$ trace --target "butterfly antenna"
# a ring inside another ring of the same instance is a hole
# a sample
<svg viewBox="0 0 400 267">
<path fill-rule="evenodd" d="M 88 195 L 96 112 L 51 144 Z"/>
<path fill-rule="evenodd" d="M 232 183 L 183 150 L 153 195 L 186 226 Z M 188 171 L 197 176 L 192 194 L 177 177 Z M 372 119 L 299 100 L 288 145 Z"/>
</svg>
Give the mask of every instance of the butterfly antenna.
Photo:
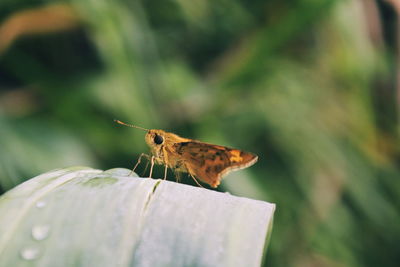
<svg viewBox="0 0 400 267">
<path fill-rule="evenodd" d="M 114 119 L 115 122 L 119 124 L 134 128 L 140 129 L 142 130 L 149 131 L 149 129 L 148 129 L 134 125 L 125 123 L 119 120 Z"/>
</svg>

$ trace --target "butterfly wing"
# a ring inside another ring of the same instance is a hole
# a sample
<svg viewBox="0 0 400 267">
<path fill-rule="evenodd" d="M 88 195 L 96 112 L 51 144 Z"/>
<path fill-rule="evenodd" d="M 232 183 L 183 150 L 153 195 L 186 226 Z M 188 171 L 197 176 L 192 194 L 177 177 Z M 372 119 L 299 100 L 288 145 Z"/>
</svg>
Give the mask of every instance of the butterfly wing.
<svg viewBox="0 0 400 267">
<path fill-rule="evenodd" d="M 220 184 L 222 177 L 231 171 L 245 168 L 251 166 L 257 161 L 258 157 L 254 154 L 236 149 L 216 145 L 193 141 L 183 142 L 174 144 L 174 149 L 180 156 L 188 172 L 204 182 L 215 188 Z"/>
</svg>

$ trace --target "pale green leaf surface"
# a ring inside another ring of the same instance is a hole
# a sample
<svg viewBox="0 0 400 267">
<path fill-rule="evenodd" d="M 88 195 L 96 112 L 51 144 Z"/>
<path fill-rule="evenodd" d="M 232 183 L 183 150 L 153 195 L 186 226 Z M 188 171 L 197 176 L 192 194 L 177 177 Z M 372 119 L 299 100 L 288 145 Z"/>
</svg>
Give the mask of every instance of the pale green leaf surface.
<svg viewBox="0 0 400 267">
<path fill-rule="evenodd" d="M 125 169 L 115 169 L 103 171 L 79 167 L 50 171 L 29 180 L 3 195 L 0 199 L 0 266 L 176 266 L 260 266 L 268 231 L 271 226 L 275 205 L 266 202 L 237 197 L 227 194 L 167 181 L 128 176 L 130 171 Z"/>
</svg>

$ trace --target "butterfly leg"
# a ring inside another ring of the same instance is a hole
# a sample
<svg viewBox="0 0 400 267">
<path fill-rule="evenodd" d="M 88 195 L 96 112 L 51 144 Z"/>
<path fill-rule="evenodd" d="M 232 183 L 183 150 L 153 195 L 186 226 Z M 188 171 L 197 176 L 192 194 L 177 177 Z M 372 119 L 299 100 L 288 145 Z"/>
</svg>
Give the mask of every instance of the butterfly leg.
<svg viewBox="0 0 400 267">
<path fill-rule="evenodd" d="M 194 176 L 195 175 L 192 175 L 193 172 L 188 165 L 185 165 L 185 169 L 189 170 L 187 172 L 189 175 L 195 182 L 199 187 L 204 188 L 197 180 Z"/>
<path fill-rule="evenodd" d="M 145 177 L 144 176 L 148 168 L 150 160 L 147 160 L 145 167 L 141 175 L 141 177 Z"/>
<path fill-rule="evenodd" d="M 195 182 L 198 186 L 204 188 L 197 180 L 193 175 L 189 173 L 189 174 L 191 177 Z"/>
<path fill-rule="evenodd" d="M 150 169 L 149 178 L 153 177 L 152 176 L 152 174 L 154 163 L 154 156 L 151 156 L 151 161 L 150 159 L 151 164 Z"/>
<path fill-rule="evenodd" d="M 181 175 L 182 173 L 178 171 L 179 172 L 175 172 L 175 174 L 176 182 L 179 183 L 181 179 Z"/>
<path fill-rule="evenodd" d="M 166 180 L 167 176 L 168 167 L 165 163 L 164 176 L 164 180 Z"/>
<path fill-rule="evenodd" d="M 141 163 L 141 159 L 144 155 L 148 160 L 150 156 L 144 153 L 141 153 L 134 167 L 131 171 L 128 176 L 131 176 L 132 174 L 140 163 Z"/>
</svg>

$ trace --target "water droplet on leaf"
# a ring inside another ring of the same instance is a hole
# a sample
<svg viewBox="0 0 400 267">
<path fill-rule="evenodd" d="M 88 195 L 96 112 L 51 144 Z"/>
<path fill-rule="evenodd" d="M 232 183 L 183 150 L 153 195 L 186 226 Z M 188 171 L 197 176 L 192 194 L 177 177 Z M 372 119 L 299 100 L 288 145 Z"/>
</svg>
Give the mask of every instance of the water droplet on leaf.
<svg viewBox="0 0 400 267">
<path fill-rule="evenodd" d="M 48 237 L 50 230 L 50 226 L 48 225 L 36 225 L 38 226 L 33 226 L 32 231 L 32 236 L 35 240 L 39 241 L 43 240 Z"/>
<path fill-rule="evenodd" d="M 39 249 L 34 247 L 28 247 L 26 248 L 21 250 L 20 253 L 21 257 L 26 260 L 33 260 L 37 258 L 38 258 L 39 254 Z"/>
<path fill-rule="evenodd" d="M 46 202 L 42 201 L 38 201 L 36 204 L 37 209 L 38 208 L 42 208 L 46 206 Z"/>
</svg>

